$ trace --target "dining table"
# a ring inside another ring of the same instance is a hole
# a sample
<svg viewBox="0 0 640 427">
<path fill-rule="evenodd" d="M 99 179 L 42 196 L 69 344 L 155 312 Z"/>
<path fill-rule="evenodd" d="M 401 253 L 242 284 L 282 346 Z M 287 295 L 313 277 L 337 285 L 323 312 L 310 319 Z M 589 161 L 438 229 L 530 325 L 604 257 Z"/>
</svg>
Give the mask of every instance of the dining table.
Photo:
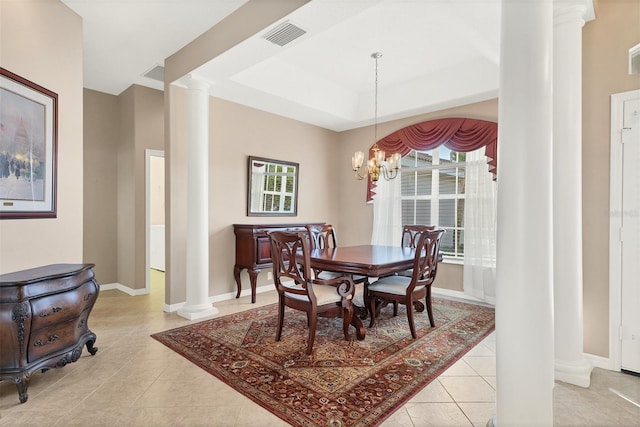
<svg viewBox="0 0 640 427">
<path fill-rule="evenodd" d="M 361 275 L 369 277 L 377 277 L 386 276 L 412 268 L 415 256 L 415 249 L 407 247 L 376 245 L 359 245 L 355 246 L 341 246 L 332 248 L 316 249 L 310 251 L 311 266 L 315 269 L 337 272 L 347 274 Z M 359 340 L 364 339 L 366 332 L 360 317 L 366 318 L 367 314 L 366 307 L 356 307 L 361 315 L 353 316 L 352 324 L 356 329 L 356 335 Z"/>
</svg>

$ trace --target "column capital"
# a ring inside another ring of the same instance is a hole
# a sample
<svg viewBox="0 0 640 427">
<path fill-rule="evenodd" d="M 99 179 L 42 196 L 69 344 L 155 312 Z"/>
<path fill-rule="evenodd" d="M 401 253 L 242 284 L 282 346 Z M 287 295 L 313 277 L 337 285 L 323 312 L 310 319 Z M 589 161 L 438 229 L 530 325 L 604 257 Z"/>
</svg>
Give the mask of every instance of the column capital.
<svg viewBox="0 0 640 427">
<path fill-rule="evenodd" d="M 593 3 L 593 0 L 554 0 L 554 26 L 557 25 L 574 22 L 579 22 L 580 26 L 582 26 L 587 22 L 595 19 L 595 15 Z"/>
<path fill-rule="evenodd" d="M 208 92 L 211 85 L 209 81 L 205 79 L 193 74 L 189 74 L 186 79 L 186 85 L 189 90 L 195 90 Z"/>
</svg>

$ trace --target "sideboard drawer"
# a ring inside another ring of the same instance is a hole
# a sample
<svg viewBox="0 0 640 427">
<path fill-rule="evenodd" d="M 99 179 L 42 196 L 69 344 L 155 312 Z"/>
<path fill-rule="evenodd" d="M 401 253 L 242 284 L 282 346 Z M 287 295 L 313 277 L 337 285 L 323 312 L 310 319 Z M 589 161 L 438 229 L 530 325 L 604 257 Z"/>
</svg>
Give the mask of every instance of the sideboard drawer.
<svg viewBox="0 0 640 427">
<path fill-rule="evenodd" d="M 67 348 L 77 342 L 82 335 L 87 329 L 87 318 L 89 314 L 89 310 L 85 310 L 80 316 L 63 323 L 53 325 L 37 330 L 33 330 L 29 343 L 28 359 L 30 363 L 34 362 L 41 358 Z"/>
<path fill-rule="evenodd" d="M 87 307 L 93 305 L 97 297 L 98 292 L 97 287 L 93 281 L 85 283 L 78 288 L 77 292 L 72 292 L 57 294 L 31 300 L 32 311 L 33 315 L 32 325 L 32 329 L 37 329 L 61 322 L 76 316 Z"/>
</svg>

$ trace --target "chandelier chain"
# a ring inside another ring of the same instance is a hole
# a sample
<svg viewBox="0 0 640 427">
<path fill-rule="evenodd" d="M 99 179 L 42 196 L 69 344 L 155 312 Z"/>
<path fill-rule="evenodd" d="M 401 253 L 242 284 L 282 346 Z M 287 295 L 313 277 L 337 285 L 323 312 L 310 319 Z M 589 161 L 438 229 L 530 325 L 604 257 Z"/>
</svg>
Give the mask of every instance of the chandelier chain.
<svg viewBox="0 0 640 427">
<path fill-rule="evenodd" d="M 378 119 L 377 121 L 378 113 L 378 59 L 381 54 L 377 53 L 373 55 L 375 60 L 375 80 L 374 103 L 374 143 L 377 143 L 378 138 L 377 137 L 377 125 Z"/>
</svg>

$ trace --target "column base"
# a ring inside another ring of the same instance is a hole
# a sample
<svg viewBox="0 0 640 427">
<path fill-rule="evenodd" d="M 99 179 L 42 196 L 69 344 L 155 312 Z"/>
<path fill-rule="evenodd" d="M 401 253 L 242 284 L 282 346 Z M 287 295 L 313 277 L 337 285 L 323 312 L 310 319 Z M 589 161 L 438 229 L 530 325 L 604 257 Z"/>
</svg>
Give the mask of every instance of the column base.
<svg viewBox="0 0 640 427">
<path fill-rule="evenodd" d="M 590 384 L 590 377 L 593 367 L 590 362 L 584 360 L 570 361 L 560 361 L 556 360 L 554 372 L 556 381 L 560 381 L 582 387 L 588 388 Z"/>
<path fill-rule="evenodd" d="M 206 305 L 186 306 L 186 305 L 177 311 L 178 315 L 185 318 L 189 320 L 196 320 L 207 317 L 211 317 L 215 316 L 219 314 L 219 310 L 215 307 L 210 304 L 204 304 Z"/>
</svg>

